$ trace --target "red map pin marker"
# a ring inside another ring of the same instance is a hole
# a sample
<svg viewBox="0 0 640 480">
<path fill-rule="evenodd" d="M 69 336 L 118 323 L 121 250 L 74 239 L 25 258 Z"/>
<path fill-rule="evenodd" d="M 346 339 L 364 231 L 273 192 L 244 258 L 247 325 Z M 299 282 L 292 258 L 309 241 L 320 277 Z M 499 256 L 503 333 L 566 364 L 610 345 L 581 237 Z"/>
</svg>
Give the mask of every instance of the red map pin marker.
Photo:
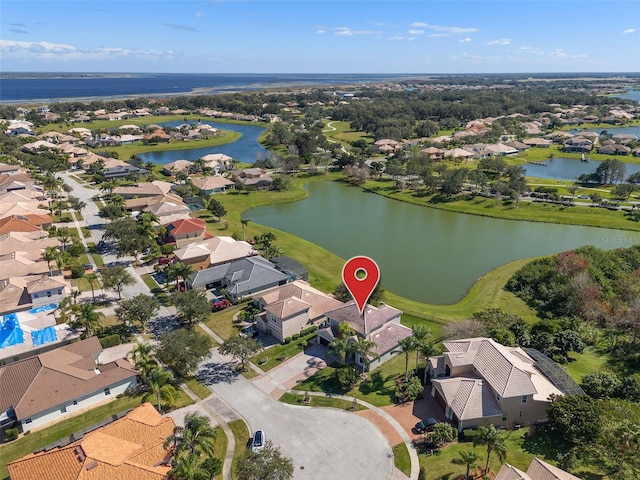
<svg viewBox="0 0 640 480">
<path fill-rule="evenodd" d="M 371 258 L 363 256 L 359 256 L 349 259 L 343 268 L 342 275 L 343 282 L 354 299 L 361 315 L 368 300 L 379 281 L 380 273 L 378 266 Z M 362 278 L 358 278 L 359 273 Z"/>
</svg>

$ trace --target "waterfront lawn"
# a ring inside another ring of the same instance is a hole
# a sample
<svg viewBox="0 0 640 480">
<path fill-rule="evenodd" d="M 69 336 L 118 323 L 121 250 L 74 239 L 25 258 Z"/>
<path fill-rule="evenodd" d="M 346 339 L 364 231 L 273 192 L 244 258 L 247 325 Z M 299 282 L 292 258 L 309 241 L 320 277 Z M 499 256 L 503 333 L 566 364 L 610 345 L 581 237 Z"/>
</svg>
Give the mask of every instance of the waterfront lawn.
<svg viewBox="0 0 640 480">
<path fill-rule="evenodd" d="M 131 409 L 141 404 L 142 395 L 135 396 L 124 396 L 75 416 L 59 422 L 49 427 L 34 431 L 27 435 L 23 435 L 17 440 L 0 446 L 0 457 L 2 461 L 0 465 L 0 478 L 6 478 L 8 474 L 6 464 L 71 435 L 71 434 L 90 427 L 103 421 L 115 415 Z"/>
</svg>

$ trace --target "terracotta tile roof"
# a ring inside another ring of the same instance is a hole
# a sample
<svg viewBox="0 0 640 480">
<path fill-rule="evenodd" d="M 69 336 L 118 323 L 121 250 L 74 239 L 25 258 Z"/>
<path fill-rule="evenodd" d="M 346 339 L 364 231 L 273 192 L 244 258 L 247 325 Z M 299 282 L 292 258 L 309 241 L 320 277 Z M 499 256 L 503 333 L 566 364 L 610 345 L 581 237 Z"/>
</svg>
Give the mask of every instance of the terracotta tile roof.
<svg viewBox="0 0 640 480">
<path fill-rule="evenodd" d="M 7 256 L 0 260 L 0 275 L 2 276 L 10 274 L 16 277 L 44 274 L 48 273 L 48 269 L 47 262 L 43 261 L 37 261 L 31 260 L 22 256 Z M 30 281 L 34 279 L 31 277 Z"/>
<path fill-rule="evenodd" d="M 285 319 L 293 315 L 308 311 L 311 307 L 310 305 L 294 297 L 291 297 L 286 299 L 279 301 L 273 303 L 265 306 L 265 310 L 271 313 L 281 319 Z"/>
<path fill-rule="evenodd" d="M 194 163 L 192 161 L 184 160 L 177 160 L 167 164 L 163 166 L 163 170 L 169 172 L 180 172 L 188 170 Z"/>
<path fill-rule="evenodd" d="M 296 299 L 300 301 L 309 308 L 309 319 L 313 320 L 325 315 L 325 313 L 343 306 L 342 302 L 335 299 L 312 287 L 307 283 L 299 280 L 293 282 L 273 289 L 254 298 L 267 306 L 282 302 L 288 299 Z M 303 311 L 304 306 L 298 305 L 299 311 Z M 271 312 L 276 314 L 274 308 L 280 307 L 272 307 Z M 293 308 L 293 303 L 287 308 Z"/>
<path fill-rule="evenodd" d="M 155 205 L 166 203 L 170 203 L 187 206 L 183 202 L 182 198 L 177 195 L 173 194 L 167 194 L 165 195 L 157 195 L 146 197 L 127 199 L 125 202 L 126 208 L 133 209 L 131 208 L 149 207 Z"/>
<path fill-rule="evenodd" d="M 161 417 L 150 403 L 146 403 L 133 410 L 124 417 L 85 435 L 82 439 L 63 447 L 28 455 L 7 465 L 12 480 L 40 480 L 44 478 L 54 478 L 58 480 L 111 480 L 115 479 L 138 480 L 159 480 L 167 478 L 169 467 L 161 464 L 167 459 L 167 453 L 162 446 L 165 440 L 173 431 L 175 424 L 172 419 Z"/>
<path fill-rule="evenodd" d="M 235 184 L 234 182 L 224 177 L 220 176 L 209 176 L 205 177 L 192 177 L 191 180 L 192 184 L 201 190 L 210 190 L 218 188 L 224 188 L 234 186 Z"/>
<path fill-rule="evenodd" d="M 243 241 L 237 241 L 230 237 L 218 236 L 207 240 L 186 246 L 176 250 L 174 253 L 178 260 L 183 261 L 187 259 L 200 257 L 208 252 L 210 257 L 209 261 L 211 265 L 215 265 L 228 262 L 250 256 L 256 255 L 257 251 L 249 244 Z"/>
<path fill-rule="evenodd" d="M 96 361 L 102 349 L 96 336 L 87 339 L 58 348 L 24 360 L 0 367 L 0 412 L 13 407 L 19 420 L 80 397 L 99 391 L 116 383 L 136 376 L 136 372 L 130 365 L 118 364 L 118 368 L 107 368 L 96 372 Z M 33 365 L 40 365 L 37 369 Z"/>
<path fill-rule="evenodd" d="M 167 232 L 172 235 L 178 235 L 182 234 L 198 232 L 200 233 L 206 230 L 206 223 L 204 220 L 197 218 L 190 219 L 185 219 L 176 221 L 166 225 Z"/>
<path fill-rule="evenodd" d="M 326 313 L 326 316 L 339 322 L 348 322 L 355 331 L 361 335 L 367 335 L 373 332 L 397 316 L 402 315 L 401 311 L 385 304 L 381 304 L 379 308 L 368 304 L 364 311 L 364 316 L 360 315 L 355 302 L 351 301 L 336 309 Z"/>
<path fill-rule="evenodd" d="M 0 255 L 5 255 L 14 252 L 37 252 L 41 255 L 45 248 L 50 247 L 56 247 L 62 244 L 56 237 L 49 237 L 48 233 L 42 230 L 32 232 L 7 232 L 0 235 Z"/>
<path fill-rule="evenodd" d="M 11 216 L 0 219 L 0 234 L 9 232 L 13 231 L 28 232 L 42 230 L 40 226 L 35 224 L 25 215 L 11 215 Z"/>
</svg>

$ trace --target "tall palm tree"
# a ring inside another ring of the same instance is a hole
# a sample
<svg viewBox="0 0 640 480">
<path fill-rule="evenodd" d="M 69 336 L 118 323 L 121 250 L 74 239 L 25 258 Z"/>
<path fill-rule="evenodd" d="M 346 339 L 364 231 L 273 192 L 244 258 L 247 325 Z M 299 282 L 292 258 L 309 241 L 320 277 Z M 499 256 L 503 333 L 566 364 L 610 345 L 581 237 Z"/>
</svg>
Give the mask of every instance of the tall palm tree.
<svg viewBox="0 0 640 480">
<path fill-rule="evenodd" d="M 148 397 L 154 395 L 156 399 L 158 411 L 161 411 L 161 405 L 160 401 L 163 400 L 169 407 L 173 406 L 179 397 L 179 392 L 171 383 L 173 376 L 171 372 L 156 366 L 150 373 L 148 377 L 148 386 L 150 390 L 144 397 Z"/>
<path fill-rule="evenodd" d="M 194 268 L 190 265 L 179 262 L 175 262 L 168 271 L 168 275 L 176 280 L 176 289 L 179 284 L 179 280 L 182 279 L 186 283 L 187 278 L 193 273 L 195 272 Z"/>
<path fill-rule="evenodd" d="M 240 221 L 241 221 L 242 231 L 242 237 L 243 241 L 246 241 L 245 232 L 245 230 L 249 222 L 249 219 L 243 218 L 241 218 Z"/>
<path fill-rule="evenodd" d="M 82 209 L 84 209 L 87 205 L 85 202 L 75 196 L 69 195 L 68 199 L 68 203 L 70 207 L 78 213 L 78 216 L 82 215 L 81 214 Z"/>
<path fill-rule="evenodd" d="M 402 348 L 402 352 L 404 353 L 405 357 L 405 369 L 404 380 L 406 383 L 408 379 L 409 361 L 409 356 L 412 351 L 417 350 L 418 345 L 414 336 L 410 336 L 402 339 L 398 341 L 398 345 Z"/>
<path fill-rule="evenodd" d="M 344 364 L 346 361 L 347 355 L 354 352 L 354 345 L 348 338 L 344 337 L 345 338 L 337 338 L 330 342 L 328 346 L 328 353 L 334 354 L 338 356 L 341 364 Z"/>
<path fill-rule="evenodd" d="M 44 252 L 43 253 L 43 259 L 48 262 L 47 263 L 48 266 L 49 274 L 51 274 L 51 262 L 55 260 L 59 257 L 60 253 L 60 251 L 55 247 L 46 247 Z"/>
<path fill-rule="evenodd" d="M 70 240 L 71 238 L 69 229 L 66 227 L 62 227 L 58 229 L 57 228 L 56 235 L 62 244 L 62 250 L 66 252 L 66 245 Z"/>
<path fill-rule="evenodd" d="M 376 343 L 367 339 L 362 337 L 358 337 L 354 345 L 354 351 L 361 356 L 362 368 L 362 373 L 369 369 L 372 359 L 376 359 L 381 357 L 373 351 L 376 346 Z"/>
<path fill-rule="evenodd" d="M 419 350 L 425 359 L 426 359 L 437 354 L 438 350 L 432 342 L 425 341 L 419 346 Z M 426 384 L 428 369 L 426 364 L 425 366 L 423 378 L 423 384 Z"/>
<path fill-rule="evenodd" d="M 217 431 L 212 426 L 208 417 L 193 412 L 185 415 L 183 427 L 176 426 L 172 434 L 165 441 L 164 448 L 174 448 L 174 455 L 179 456 L 184 453 L 193 454 L 199 454 L 203 453 L 210 456 L 214 455 L 214 443 Z"/>
<path fill-rule="evenodd" d="M 211 476 L 209 472 L 202 466 L 199 455 L 195 454 L 188 454 L 172 460 L 172 467 L 169 473 L 169 478 L 173 480 L 210 480 Z"/>
<path fill-rule="evenodd" d="M 78 326 L 85 329 L 85 337 L 91 337 L 96 329 L 100 327 L 100 320 L 104 315 L 100 312 L 96 311 L 94 305 L 90 303 L 86 303 L 79 305 L 75 317 L 74 323 Z"/>
<path fill-rule="evenodd" d="M 489 427 L 479 427 L 479 433 L 475 436 L 473 441 L 474 447 L 478 445 L 487 445 L 487 459 L 485 469 L 485 474 L 488 470 L 488 468 L 491 454 L 494 450 L 500 462 L 504 461 L 507 455 L 506 447 L 503 436 L 499 430 L 498 431 L 492 423 Z"/>
<path fill-rule="evenodd" d="M 92 295 L 92 299 L 95 303 L 95 292 L 94 288 L 96 285 L 100 285 L 98 277 L 99 276 L 95 273 L 89 273 L 91 274 L 86 274 L 84 278 L 87 280 L 91 288 Z"/>
<path fill-rule="evenodd" d="M 466 466 L 465 480 L 470 480 L 470 470 L 475 467 L 476 462 L 480 460 L 480 457 L 473 451 L 462 450 L 458 452 L 459 454 L 459 458 L 455 458 L 451 461 L 453 464 Z"/>
<path fill-rule="evenodd" d="M 412 325 L 413 335 L 414 340 L 415 338 L 416 348 L 415 347 L 416 354 L 416 375 L 418 371 L 419 358 L 421 351 L 422 344 L 426 342 L 427 338 L 431 336 L 431 332 L 430 328 L 423 325 L 417 324 Z"/>
<path fill-rule="evenodd" d="M 153 349 L 153 345 L 146 343 L 139 343 L 134 346 L 129 355 L 133 362 L 135 367 L 140 373 L 145 384 L 147 384 L 151 372 L 158 367 L 158 362 L 152 357 Z"/>
<path fill-rule="evenodd" d="M 57 314 L 57 319 L 62 323 L 70 323 L 72 319 L 72 315 L 74 308 L 71 297 L 65 297 L 59 302 L 56 310 Z"/>
</svg>

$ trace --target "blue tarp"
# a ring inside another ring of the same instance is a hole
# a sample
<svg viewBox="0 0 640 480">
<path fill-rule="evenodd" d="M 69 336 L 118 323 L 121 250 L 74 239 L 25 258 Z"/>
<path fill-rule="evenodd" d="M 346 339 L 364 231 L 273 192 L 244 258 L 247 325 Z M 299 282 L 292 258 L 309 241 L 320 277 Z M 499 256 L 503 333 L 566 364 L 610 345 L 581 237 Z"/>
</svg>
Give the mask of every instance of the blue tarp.
<svg viewBox="0 0 640 480">
<path fill-rule="evenodd" d="M 4 348 L 24 343 L 24 337 L 22 329 L 20 327 L 16 313 L 10 313 L 12 314 L 3 315 L 2 324 L 0 330 L 0 348 Z"/>
<path fill-rule="evenodd" d="M 46 305 L 39 307 L 33 308 L 28 312 L 34 314 L 50 310 L 55 309 L 57 308 L 57 304 L 53 303 L 51 304 Z"/>
<path fill-rule="evenodd" d="M 57 334 L 55 328 L 52 326 L 43 329 L 31 332 L 32 341 L 34 346 L 38 346 L 43 344 L 52 342 L 57 340 Z"/>
</svg>

